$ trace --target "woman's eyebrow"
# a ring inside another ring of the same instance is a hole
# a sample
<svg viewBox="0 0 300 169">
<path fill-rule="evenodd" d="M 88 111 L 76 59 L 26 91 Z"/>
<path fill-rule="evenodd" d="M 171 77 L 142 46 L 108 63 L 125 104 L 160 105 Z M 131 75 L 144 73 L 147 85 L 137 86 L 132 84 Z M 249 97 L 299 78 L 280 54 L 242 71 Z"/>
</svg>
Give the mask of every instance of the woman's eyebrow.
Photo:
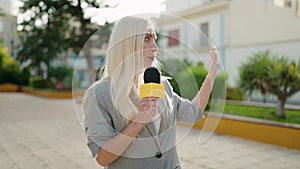
<svg viewBox="0 0 300 169">
<path fill-rule="evenodd" d="M 146 35 L 145 36 L 156 39 L 157 37 L 155 33 L 146 33 Z"/>
</svg>

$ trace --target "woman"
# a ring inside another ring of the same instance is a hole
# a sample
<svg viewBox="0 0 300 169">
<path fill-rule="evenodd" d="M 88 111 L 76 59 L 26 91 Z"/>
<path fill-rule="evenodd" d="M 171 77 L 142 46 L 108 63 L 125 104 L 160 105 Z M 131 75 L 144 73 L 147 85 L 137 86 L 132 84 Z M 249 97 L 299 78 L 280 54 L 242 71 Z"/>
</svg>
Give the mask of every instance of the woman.
<svg viewBox="0 0 300 169">
<path fill-rule="evenodd" d="M 152 66 L 158 48 L 156 44 L 155 24 L 150 20 L 134 17 L 126 17 L 119 20 L 116 24 L 113 30 L 110 38 L 105 66 L 104 74 L 102 78 L 87 89 L 83 102 L 84 116 L 84 123 L 88 141 L 88 146 L 97 162 L 108 169 L 167 169 L 180 168 L 175 142 L 176 133 L 175 126 L 176 121 L 180 121 L 194 123 L 204 117 L 203 113 L 208 100 L 217 71 L 217 61 L 218 55 L 214 46 L 210 52 L 211 60 L 211 66 L 207 76 L 199 92 L 192 101 L 179 97 L 172 89 L 168 81 L 163 77 L 161 81 L 165 89 L 165 97 L 161 99 L 153 97 L 139 99 L 139 85 L 142 83 L 141 76 L 146 68 Z"/>
</svg>

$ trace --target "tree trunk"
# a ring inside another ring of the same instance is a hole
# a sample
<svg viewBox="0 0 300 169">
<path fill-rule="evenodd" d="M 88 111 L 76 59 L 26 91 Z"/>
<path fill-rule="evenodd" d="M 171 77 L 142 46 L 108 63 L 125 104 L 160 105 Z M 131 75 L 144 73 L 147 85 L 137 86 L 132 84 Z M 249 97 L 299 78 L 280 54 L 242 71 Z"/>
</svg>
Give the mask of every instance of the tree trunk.
<svg viewBox="0 0 300 169">
<path fill-rule="evenodd" d="M 285 109 L 286 97 L 279 97 L 278 95 L 277 105 L 277 109 L 276 116 L 282 118 L 286 118 Z"/>
<path fill-rule="evenodd" d="M 50 69 L 50 60 L 47 60 L 46 63 L 47 68 L 46 75 L 47 73 L 46 78 L 49 83 L 50 79 L 49 75 Z"/>
<path fill-rule="evenodd" d="M 47 75 L 46 74 L 47 87 L 50 88 L 54 88 L 54 87 L 51 83 L 51 82 L 49 74 L 50 70 L 50 61 L 51 60 L 47 59 L 45 65 L 46 63 L 47 69 L 46 73 Z"/>
<path fill-rule="evenodd" d="M 266 97 L 267 96 L 263 95 L 263 103 L 266 103 Z"/>
<path fill-rule="evenodd" d="M 87 40 L 87 41 L 83 43 L 84 47 L 83 49 L 84 51 L 84 56 L 86 60 L 87 64 L 88 76 L 89 81 L 89 85 L 91 85 L 95 80 L 95 75 L 93 63 L 93 57 L 91 53 L 91 45 L 88 39 L 88 37 Z M 78 7 L 79 13 L 79 17 L 81 25 L 80 27 L 81 33 L 81 38 L 83 38 L 88 36 L 87 33 L 87 23 L 84 18 L 84 14 L 83 10 L 81 6 L 82 1 L 80 0 L 78 0 L 77 9 Z"/>
<path fill-rule="evenodd" d="M 89 42 L 88 40 L 84 47 L 84 53 L 87 64 L 87 68 L 88 72 L 89 83 L 90 85 L 95 82 L 95 80 L 96 72 L 94 70 L 93 57 L 91 53 L 91 47 L 89 43 Z"/>
</svg>

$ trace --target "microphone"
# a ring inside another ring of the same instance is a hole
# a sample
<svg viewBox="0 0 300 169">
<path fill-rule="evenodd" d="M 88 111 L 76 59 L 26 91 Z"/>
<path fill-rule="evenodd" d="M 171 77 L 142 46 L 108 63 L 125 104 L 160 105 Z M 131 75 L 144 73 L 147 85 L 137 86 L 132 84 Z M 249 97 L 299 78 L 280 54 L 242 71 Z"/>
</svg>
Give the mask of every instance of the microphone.
<svg viewBox="0 0 300 169">
<path fill-rule="evenodd" d="M 146 69 L 144 73 L 144 83 L 146 84 L 142 84 L 140 87 L 140 96 L 141 98 L 150 97 L 154 97 L 163 98 L 164 96 L 164 85 L 160 83 L 160 72 L 154 67 L 150 67 Z"/>
</svg>

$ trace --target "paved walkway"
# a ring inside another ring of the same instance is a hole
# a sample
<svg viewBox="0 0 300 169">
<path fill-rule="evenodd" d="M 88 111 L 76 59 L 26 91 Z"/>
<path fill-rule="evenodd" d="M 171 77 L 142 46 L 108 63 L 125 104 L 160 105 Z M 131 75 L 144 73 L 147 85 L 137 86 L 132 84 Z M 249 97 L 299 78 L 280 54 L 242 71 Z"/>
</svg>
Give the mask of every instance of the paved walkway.
<svg viewBox="0 0 300 169">
<path fill-rule="evenodd" d="M 85 136 L 76 117 L 72 100 L 68 99 L 56 100 L 46 99 L 19 93 L 0 93 L 0 169 L 101 169 L 91 157 L 85 143 Z M 215 168 L 219 169 L 260 169 L 287 169 L 300 168 L 300 151 L 270 145 L 224 135 L 216 134 L 204 144 L 198 144 L 198 139 L 200 130 L 193 129 L 178 146 L 178 151 L 183 169 L 211 169 Z M 187 128 L 182 126 L 178 126 L 178 136 L 182 136 Z M 78 109 L 81 105 L 75 105 Z"/>
</svg>

